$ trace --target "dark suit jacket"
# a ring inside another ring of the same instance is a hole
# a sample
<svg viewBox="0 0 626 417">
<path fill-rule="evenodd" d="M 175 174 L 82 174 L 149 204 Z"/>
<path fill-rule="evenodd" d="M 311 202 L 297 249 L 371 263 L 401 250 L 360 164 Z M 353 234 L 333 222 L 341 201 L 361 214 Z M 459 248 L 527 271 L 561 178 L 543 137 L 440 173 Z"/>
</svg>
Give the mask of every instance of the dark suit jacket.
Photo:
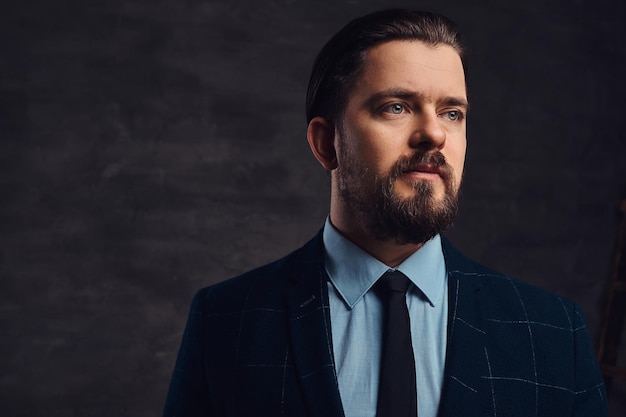
<svg viewBox="0 0 626 417">
<path fill-rule="evenodd" d="M 234 278 L 201 290 L 195 295 L 172 379 L 164 413 L 165 417 L 227 416 L 294 416 L 341 417 L 343 413 L 334 365 L 326 274 L 324 266 L 322 240 L 321 233 L 302 248 L 282 259 Z M 443 247 L 449 278 L 449 305 L 448 340 L 444 382 L 439 417 L 494 416 L 547 417 L 576 416 L 594 417 L 607 415 L 606 394 L 582 315 L 575 303 L 530 285 L 493 272 L 465 258 L 444 239 Z"/>
</svg>

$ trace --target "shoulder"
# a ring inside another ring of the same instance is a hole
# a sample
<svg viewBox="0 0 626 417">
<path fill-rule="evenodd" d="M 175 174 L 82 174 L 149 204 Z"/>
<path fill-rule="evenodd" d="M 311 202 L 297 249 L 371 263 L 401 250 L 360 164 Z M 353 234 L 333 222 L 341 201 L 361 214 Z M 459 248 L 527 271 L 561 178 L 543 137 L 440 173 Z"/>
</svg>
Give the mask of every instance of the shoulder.
<svg viewBox="0 0 626 417">
<path fill-rule="evenodd" d="M 269 306 L 274 305 L 282 305 L 290 280 L 307 264 L 319 262 L 323 259 L 321 241 L 319 233 L 302 247 L 295 250 L 284 257 L 213 285 L 200 289 L 194 297 L 194 304 L 202 305 L 204 311 L 213 311 L 238 310 L 242 308 L 253 308 L 257 305 Z"/>
<path fill-rule="evenodd" d="M 443 248 L 451 284 L 455 285 L 459 288 L 479 294 L 486 307 L 490 307 L 498 312 L 511 311 L 515 316 L 530 319 L 530 317 L 543 317 L 557 314 L 563 318 L 569 327 L 581 322 L 582 318 L 579 307 L 572 300 L 527 282 L 512 277 L 489 268 L 468 258 L 458 251 L 448 240 L 443 239 Z"/>
</svg>

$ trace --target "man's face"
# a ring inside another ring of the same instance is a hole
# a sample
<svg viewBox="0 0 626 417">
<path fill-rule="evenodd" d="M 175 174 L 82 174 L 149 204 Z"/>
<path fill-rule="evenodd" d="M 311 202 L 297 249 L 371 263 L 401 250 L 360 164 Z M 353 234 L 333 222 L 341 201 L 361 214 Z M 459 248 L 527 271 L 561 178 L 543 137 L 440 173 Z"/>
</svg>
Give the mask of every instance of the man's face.
<svg viewBox="0 0 626 417">
<path fill-rule="evenodd" d="M 392 41 L 376 46 L 368 51 L 362 72 L 351 89 L 342 117 L 336 128 L 337 168 L 334 172 L 338 193 L 344 203 L 364 224 L 369 233 L 381 240 L 394 239 L 400 243 L 423 243 L 450 225 L 455 215 L 465 156 L 467 99 L 464 73 L 460 57 L 452 47 L 445 45 L 431 47 L 419 41 Z"/>
</svg>

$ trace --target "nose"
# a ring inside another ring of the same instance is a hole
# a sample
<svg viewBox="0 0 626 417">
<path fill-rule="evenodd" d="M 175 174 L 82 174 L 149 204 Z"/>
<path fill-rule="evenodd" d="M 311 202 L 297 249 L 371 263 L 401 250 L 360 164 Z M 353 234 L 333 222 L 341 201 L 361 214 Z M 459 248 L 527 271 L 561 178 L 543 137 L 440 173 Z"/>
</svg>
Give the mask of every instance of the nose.
<svg viewBox="0 0 626 417">
<path fill-rule="evenodd" d="M 446 139 L 446 132 L 441 123 L 440 119 L 436 113 L 430 113 L 423 112 L 415 117 L 415 120 L 410 143 L 412 147 L 423 147 L 440 149 L 444 146 Z"/>
</svg>

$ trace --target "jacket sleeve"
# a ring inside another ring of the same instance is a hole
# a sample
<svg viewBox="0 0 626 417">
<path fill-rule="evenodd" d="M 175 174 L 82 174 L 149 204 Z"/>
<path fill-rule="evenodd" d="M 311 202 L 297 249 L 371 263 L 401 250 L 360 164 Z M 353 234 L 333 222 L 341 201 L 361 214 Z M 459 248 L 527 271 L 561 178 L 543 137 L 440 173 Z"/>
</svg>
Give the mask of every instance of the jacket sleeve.
<svg viewBox="0 0 626 417">
<path fill-rule="evenodd" d="M 608 415 L 607 397 L 602 377 L 585 322 L 583 315 L 579 308 L 576 304 L 574 307 L 573 322 L 575 358 L 575 380 L 574 407 L 572 416 L 579 417 L 603 417 Z"/>
<path fill-rule="evenodd" d="M 208 335 L 203 327 L 202 292 L 198 292 L 193 299 L 188 319 L 172 377 L 164 410 L 163 417 L 212 417 L 212 413 L 209 400 L 209 393 L 205 369 L 206 369 L 204 355 Z"/>
</svg>

